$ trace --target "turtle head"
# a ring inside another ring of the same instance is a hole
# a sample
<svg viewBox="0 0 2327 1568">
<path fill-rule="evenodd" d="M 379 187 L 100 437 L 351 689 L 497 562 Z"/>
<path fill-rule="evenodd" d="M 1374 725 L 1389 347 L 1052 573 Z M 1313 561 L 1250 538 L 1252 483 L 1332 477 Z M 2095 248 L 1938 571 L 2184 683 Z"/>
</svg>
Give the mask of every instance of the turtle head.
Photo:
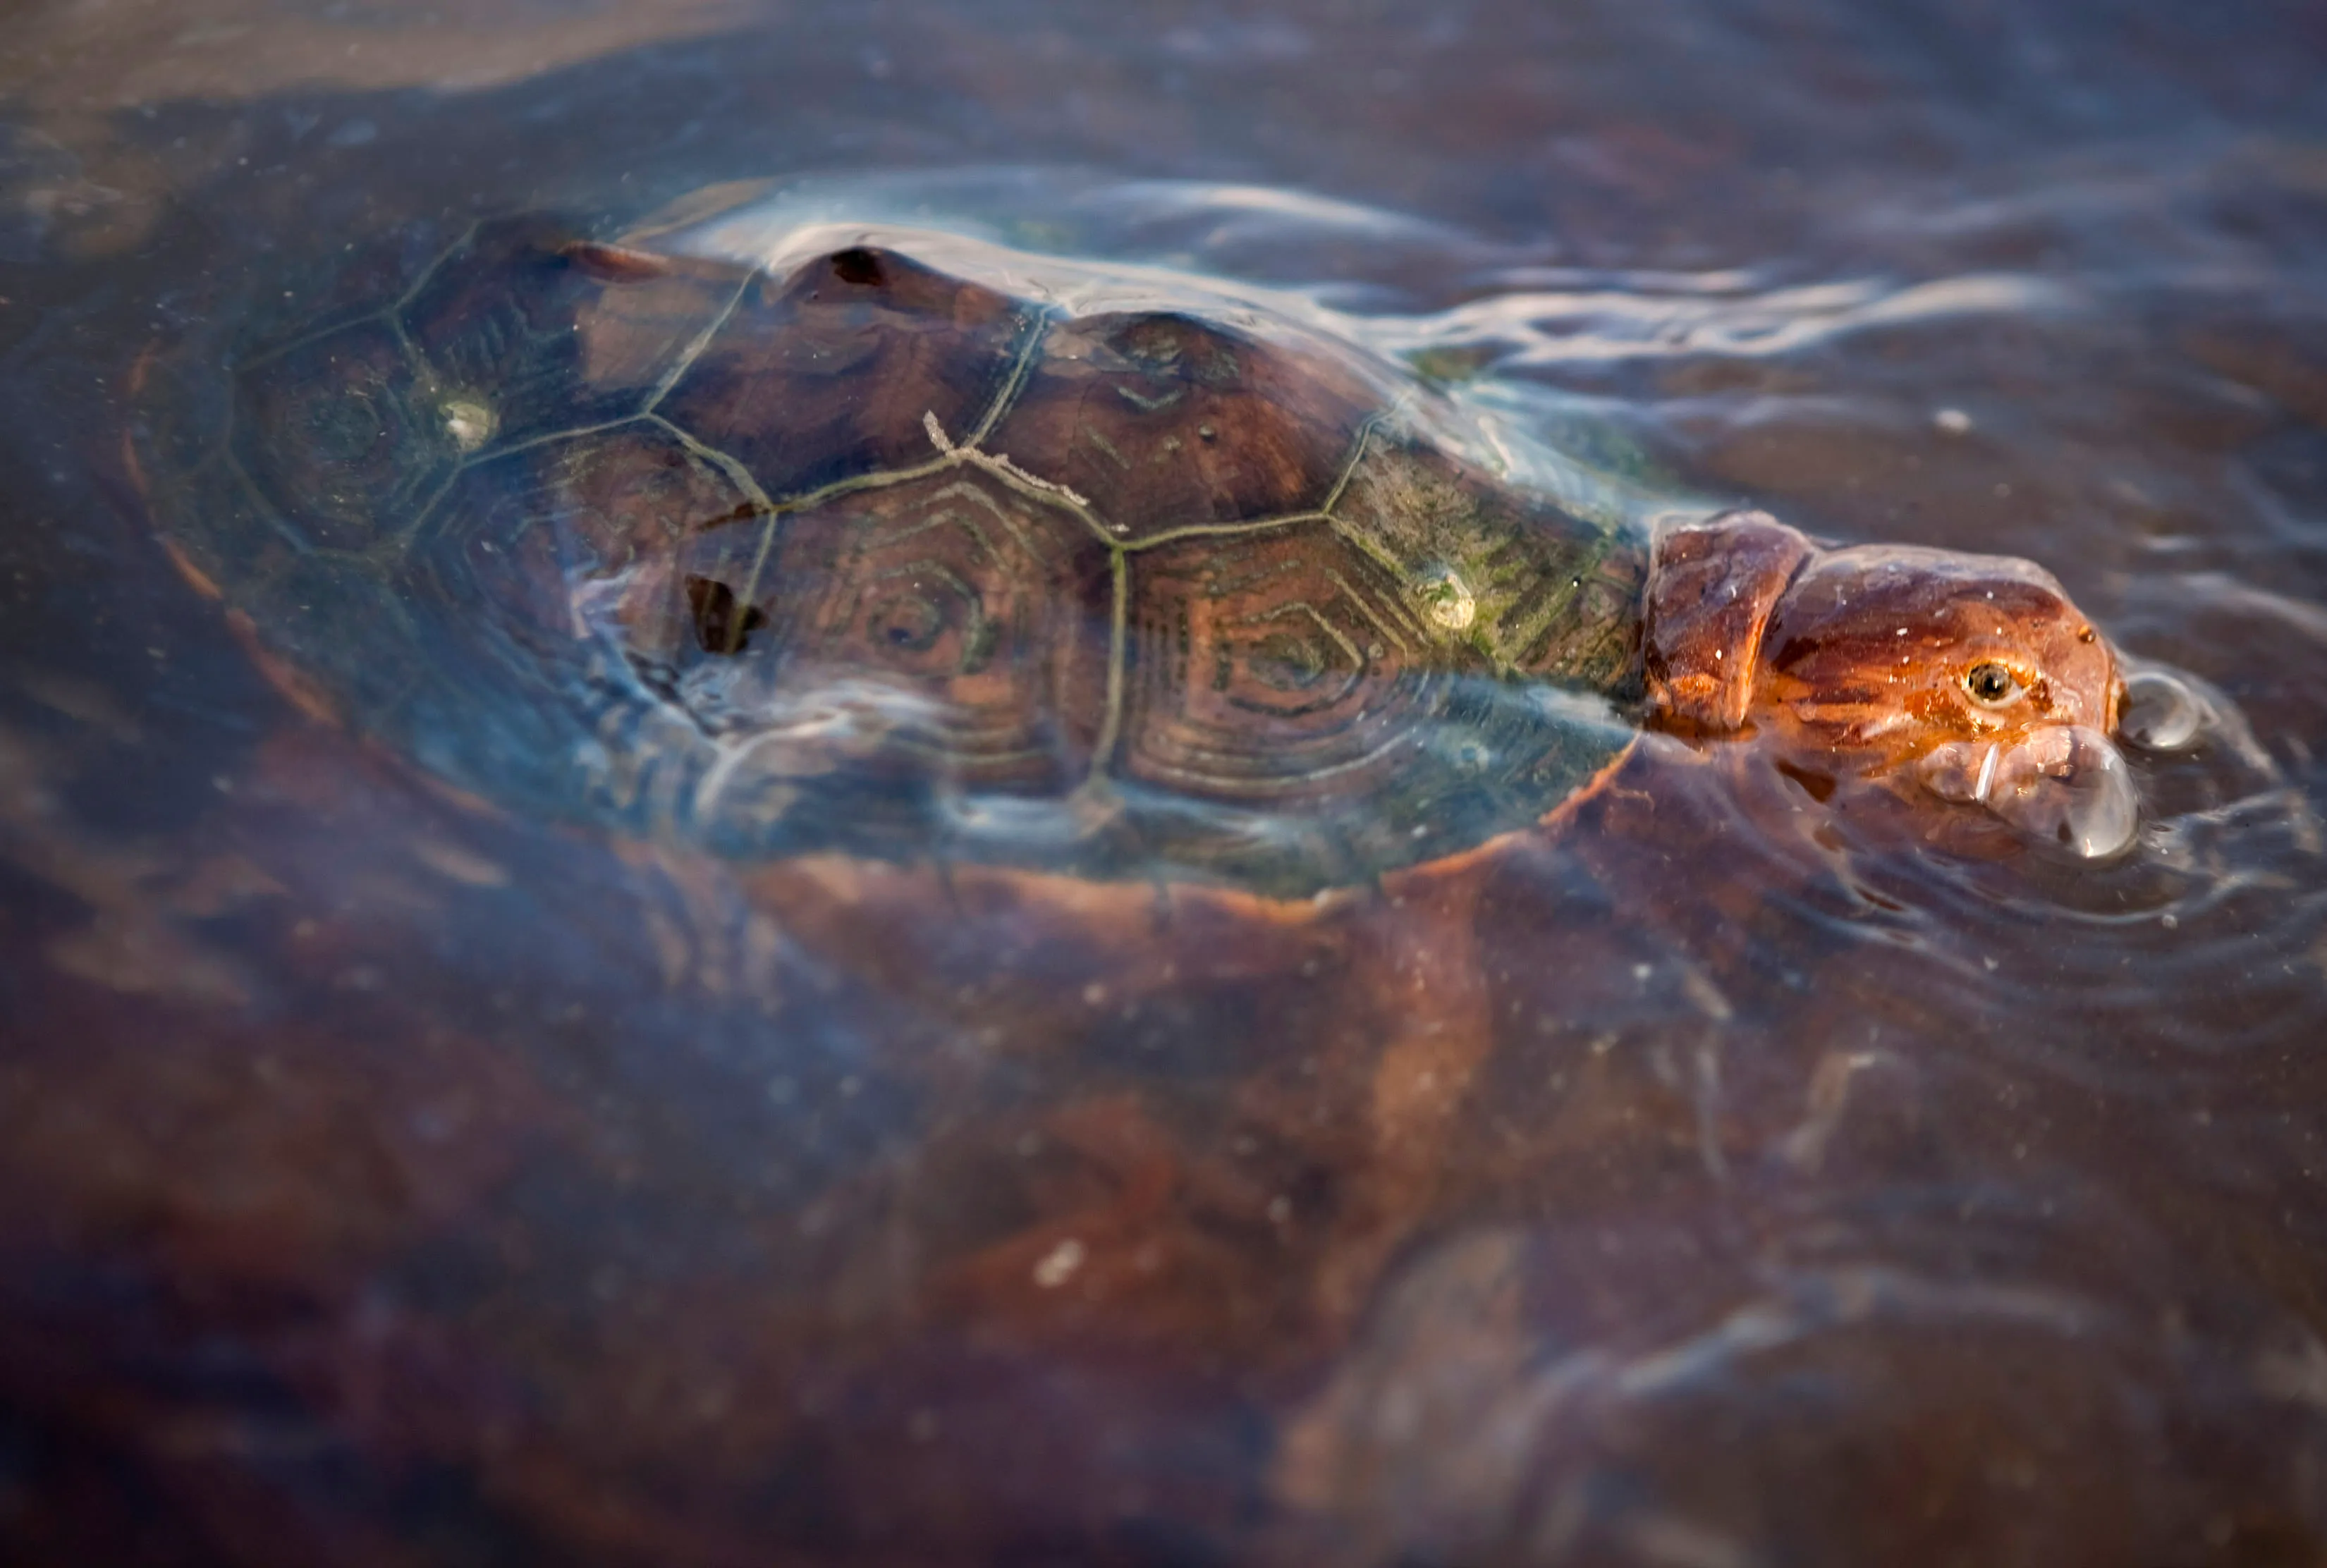
<svg viewBox="0 0 2327 1568">
<path fill-rule="evenodd" d="M 2134 781 L 2114 741 L 2125 689 L 2114 651 L 2047 572 L 2024 560 L 1886 545 L 1823 550 L 1765 514 L 1744 511 L 1673 531 L 1659 540 L 1650 582 L 1647 645 L 1651 697 L 1670 723 L 1700 730 L 1752 730 L 1807 779 L 1874 779 L 1900 790 L 1984 807 L 2026 834 L 2091 857 L 2112 855 L 2131 841 L 2139 819 Z"/>
</svg>

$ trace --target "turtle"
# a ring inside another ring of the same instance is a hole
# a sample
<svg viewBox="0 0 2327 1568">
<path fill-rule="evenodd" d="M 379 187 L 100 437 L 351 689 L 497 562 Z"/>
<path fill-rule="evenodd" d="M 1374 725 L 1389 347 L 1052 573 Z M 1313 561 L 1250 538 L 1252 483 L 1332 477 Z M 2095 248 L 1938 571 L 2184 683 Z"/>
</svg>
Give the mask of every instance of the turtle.
<svg viewBox="0 0 2327 1568">
<path fill-rule="evenodd" d="M 1861 1044 L 1864 998 L 1809 962 L 1718 964 L 1715 944 L 1632 939 L 1611 910 L 1747 927 L 1774 878 L 1707 812 L 1731 770 L 1662 764 L 1775 755 L 1749 775 L 1804 811 L 1895 798 L 1901 820 L 2114 854 L 2138 818 L 2119 742 L 2138 739 L 2132 671 L 2050 575 L 2024 562 L 1818 539 L 1752 507 L 1696 498 L 1587 434 L 1539 439 L 1459 381 L 1397 358 L 1303 298 L 879 224 L 797 226 L 745 247 L 691 219 L 614 228 L 517 215 L 351 268 L 209 355 L 158 348 L 145 359 L 130 453 L 163 549 L 223 611 L 274 685 L 309 714 L 212 805 L 297 901 L 275 927 L 273 1032 L 220 1035 L 222 1190 L 296 1188 L 332 1248 L 295 1241 L 265 1277 L 313 1286 L 321 1309 L 235 1340 L 310 1389 L 318 1323 L 346 1311 L 349 1380 L 369 1398 L 381 1366 L 446 1367 L 444 1410 L 356 1431 L 357 1474 L 440 1472 L 555 1548 L 620 1527 L 657 1560 L 878 1539 L 888 1561 L 1007 1560 L 1030 1540 L 1114 1542 L 1116 1498 L 1164 1454 L 1174 1532 L 1276 1507 L 1332 1516 L 1369 1478 L 1369 1412 L 1445 1363 L 1401 1348 L 1472 1342 L 1501 1380 L 1500 1310 L 1513 1249 L 1457 1233 L 1475 1185 L 1593 1246 L 1729 1148 L 1706 1112 L 1720 1060 L 1696 1031 L 1752 1007 L 1735 973 L 1849 1014 L 1849 1040 L 1802 1008 L 1779 1017 L 1820 1059 L 1810 1105 L 1880 1104 L 1892 1059 Z M 388 1216 L 373 1216 L 271 1136 L 278 1059 L 334 1087 L 359 1153 L 408 1130 L 454 1195 L 415 1207 L 354 1160 Z M 331 811 L 276 812 L 251 779 L 292 776 Z M 437 793 L 380 788 L 352 733 Z M 1286 1437 L 1264 1482 L 1250 1457 L 1277 1418 Z M 1603 1027 L 1647 1016 L 1635 1054 Z M 1392 1284 L 1418 1255 L 1424 1302 Z"/>
<path fill-rule="evenodd" d="M 555 217 L 491 219 L 376 294 L 233 351 L 226 397 L 192 398 L 153 365 L 131 454 L 164 545 L 188 580 L 224 602 L 264 666 L 306 708 L 384 742 L 443 786 L 511 812 L 685 844 L 737 863 L 819 854 L 1037 872 L 1084 882 L 1209 883 L 1279 901 L 1317 897 L 1470 852 L 1556 817 L 1603 783 L 1649 729 L 1707 746 L 1752 736 L 1822 799 L 1838 779 L 1872 782 L 1935 812 L 1985 811 L 2082 856 L 2114 855 L 2135 835 L 2136 794 L 2116 743 L 2127 689 L 2117 655 L 2049 573 L 2023 560 L 1819 540 L 1752 507 L 1691 504 L 1552 450 L 1296 301 L 894 226 L 805 224 L 740 257 L 700 220 L 647 224 L 607 238 Z"/>
</svg>

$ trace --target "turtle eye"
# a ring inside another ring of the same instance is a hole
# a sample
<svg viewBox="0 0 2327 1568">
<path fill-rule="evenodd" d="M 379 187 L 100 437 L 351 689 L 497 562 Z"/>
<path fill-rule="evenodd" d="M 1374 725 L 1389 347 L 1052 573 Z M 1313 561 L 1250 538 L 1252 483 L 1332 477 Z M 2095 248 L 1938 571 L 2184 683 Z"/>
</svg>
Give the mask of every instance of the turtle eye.
<svg viewBox="0 0 2327 1568">
<path fill-rule="evenodd" d="M 1991 660 L 1981 662 L 1971 667 L 1963 677 L 1964 688 L 1973 700 L 1986 706 L 2003 706 L 2021 695 L 2023 687 L 2013 672 L 2004 665 Z"/>
</svg>

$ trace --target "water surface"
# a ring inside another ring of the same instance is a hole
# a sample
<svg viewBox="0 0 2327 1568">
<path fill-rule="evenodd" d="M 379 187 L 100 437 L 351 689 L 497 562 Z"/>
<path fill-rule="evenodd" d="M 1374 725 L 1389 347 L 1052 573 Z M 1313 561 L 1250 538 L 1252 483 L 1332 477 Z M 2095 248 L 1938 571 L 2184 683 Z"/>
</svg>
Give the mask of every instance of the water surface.
<svg viewBox="0 0 2327 1568">
<path fill-rule="evenodd" d="M 2326 868 L 2318 818 L 2327 703 L 2327 29 L 2313 6 L 1744 5 L 574 5 L 531 0 L 419 8 L 215 2 L 38 8 L 0 43 L 0 1527 L 13 1561 L 188 1563 L 2307 1563 L 2327 1537 Z M 2199 747 L 2138 763 L 2149 814 L 2138 852 L 2102 866 L 1921 845 L 1879 813 L 1825 810 L 1787 779 L 1664 744 L 1630 790 L 1427 895 L 1257 930 L 1197 898 L 1060 904 L 1004 880 L 827 859 L 754 866 L 473 807 L 356 733 L 303 716 L 158 548 L 120 452 L 140 353 L 363 284 L 341 257 L 441 243 L 482 212 L 548 206 L 612 230 L 709 183 L 773 179 L 794 202 L 1278 291 L 1560 447 L 1625 453 L 1679 495 L 1758 503 L 1817 534 L 2033 555 L 2125 649 L 2204 682 L 2222 715 Z"/>
</svg>

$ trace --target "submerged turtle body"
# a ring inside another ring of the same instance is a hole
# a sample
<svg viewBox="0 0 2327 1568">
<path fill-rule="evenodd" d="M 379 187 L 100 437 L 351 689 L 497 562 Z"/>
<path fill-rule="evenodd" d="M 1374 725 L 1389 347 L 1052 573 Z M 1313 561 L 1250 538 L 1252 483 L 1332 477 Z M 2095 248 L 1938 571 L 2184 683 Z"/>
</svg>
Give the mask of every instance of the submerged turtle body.
<svg viewBox="0 0 2327 1568">
<path fill-rule="evenodd" d="M 1878 546 L 1826 550 L 1765 514 L 1679 511 L 1652 533 L 1560 461 L 1488 427 L 1388 361 L 1276 307 L 930 234 L 799 229 L 749 262 L 689 228 L 599 244 L 530 219 L 488 223 L 372 301 L 234 355 L 228 397 L 162 387 L 135 453 L 166 538 L 190 574 L 228 600 L 285 686 L 464 790 L 530 816 L 586 819 L 746 859 L 830 851 L 902 861 L 969 861 L 1104 879 L 1208 882 L 1292 898 L 1444 857 L 1547 817 L 1609 770 L 1646 721 L 1696 733 L 1762 734 L 1819 799 L 1842 774 L 1986 811 L 2085 854 L 2109 854 L 2134 835 L 2133 786 L 2113 742 L 2124 688 L 2112 653 L 2046 573 L 2026 562 Z"/>
<path fill-rule="evenodd" d="M 1019 257 L 1016 291 L 935 267 L 892 245 L 847 242 L 762 266 L 564 239 L 537 223 L 485 225 L 380 308 L 239 357 L 229 430 L 149 440 L 143 460 L 171 541 L 334 711 L 465 789 L 530 811 L 587 816 L 748 856 L 815 850 L 996 861 L 1103 876 L 1199 878 L 1296 895 L 1445 854 L 1541 817 L 1607 765 L 1631 737 L 1608 707 L 1561 694 L 1636 695 L 1644 550 L 1621 529 L 1499 479 L 1463 453 L 1444 409 L 1372 356 L 1277 316 L 1219 300 L 1197 311 L 1094 300 L 1087 282 Z"/>
</svg>

